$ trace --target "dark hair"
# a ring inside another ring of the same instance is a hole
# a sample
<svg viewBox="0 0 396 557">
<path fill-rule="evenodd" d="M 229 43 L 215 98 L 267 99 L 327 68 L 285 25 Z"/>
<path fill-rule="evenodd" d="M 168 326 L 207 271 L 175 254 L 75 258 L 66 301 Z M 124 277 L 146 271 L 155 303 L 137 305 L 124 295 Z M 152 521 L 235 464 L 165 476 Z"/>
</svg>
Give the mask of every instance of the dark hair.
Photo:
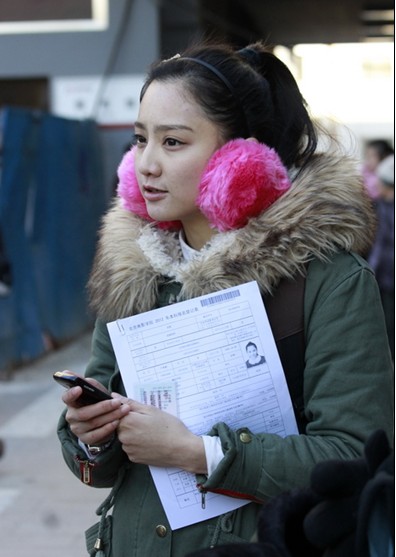
<svg viewBox="0 0 396 557">
<path fill-rule="evenodd" d="M 374 149 L 377 153 L 380 160 L 384 159 L 388 156 L 394 154 L 394 149 L 393 149 L 388 141 L 381 139 L 375 139 L 377 140 L 373 140 L 369 141 L 366 145 L 366 148 L 370 148 Z"/>
<path fill-rule="evenodd" d="M 259 42 L 238 51 L 227 45 L 204 45 L 192 47 L 177 57 L 155 63 L 150 69 L 141 93 L 141 100 L 150 83 L 155 80 L 164 81 L 172 81 L 183 80 L 188 91 L 201 106 L 209 118 L 220 126 L 225 141 L 240 137 L 254 137 L 259 141 L 275 149 L 286 166 L 303 166 L 315 152 L 317 144 L 317 136 L 302 96 L 294 78 L 286 65 L 270 52 Z M 208 69 L 207 64 L 213 67 L 217 72 Z M 219 71 L 224 79 L 218 77 Z M 204 63 L 197 63 L 196 59 Z"/>
<path fill-rule="evenodd" d="M 253 346 L 257 351 L 257 345 L 251 341 L 249 341 L 245 348 L 246 351 L 250 346 Z"/>
</svg>

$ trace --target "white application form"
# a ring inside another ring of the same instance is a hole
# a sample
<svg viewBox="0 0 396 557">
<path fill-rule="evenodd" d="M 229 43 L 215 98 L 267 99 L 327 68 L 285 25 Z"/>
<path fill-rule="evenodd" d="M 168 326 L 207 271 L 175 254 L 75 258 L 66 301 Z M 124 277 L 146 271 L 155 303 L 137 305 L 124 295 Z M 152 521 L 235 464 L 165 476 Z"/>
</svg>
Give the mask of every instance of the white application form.
<svg viewBox="0 0 396 557">
<path fill-rule="evenodd" d="M 284 437 L 298 432 L 290 397 L 276 346 L 257 283 L 253 281 L 220 291 L 112 322 L 107 325 L 128 397 L 162 408 L 179 417 L 196 436 L 206 434 L 215 423 L 224 422 L 234 430 L 243 427 L 249 428 L 253 433 L 271 433 Z M 178 469 L 162 468 L 150 466 L 150 470 L 171 527 L 175 529 L 220 515 L 250 502 L 213 493 L 206 493 L 206 508 L 202 508 L 201 494 L 197 488 L 195 475 Z M 258 352 L 253 364 L 248 362 L 248 345 Z"/>
</svg>

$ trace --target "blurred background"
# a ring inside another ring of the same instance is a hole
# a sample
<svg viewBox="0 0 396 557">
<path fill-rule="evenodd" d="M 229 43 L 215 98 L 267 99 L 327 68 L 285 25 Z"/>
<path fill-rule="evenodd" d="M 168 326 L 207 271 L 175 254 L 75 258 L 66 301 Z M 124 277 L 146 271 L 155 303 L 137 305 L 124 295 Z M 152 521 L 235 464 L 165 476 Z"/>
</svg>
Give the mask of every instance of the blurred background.
<svg viewBox="0 0 396 557">
<path fill-rule="evenodd" d="M 394 145 L 394 6 L 392 0 L 346 0 L 336 3 L 330 0 L 64 0 L 55 3 L 51 0 L 0 0 L 0 140 L 1 152 L 0 225 L 0 375 L 62 345 L 89 329 L 93 320 L 87 308 L 85 286 L 93 256 L 99 222 L 114 192 L 117 166 L 131 139 L 131 128 L 137 113 L 139 93 L 146 67 L 156 58 L 172 56 L 195 39 L 206 37 L 227 40 L 240 47 L 263 38 L 292 70 L 315 118 L 343 143 L 346 149 L 363 161 L 366 145 L 371 140 L 380 138 Z"/>
</svg>

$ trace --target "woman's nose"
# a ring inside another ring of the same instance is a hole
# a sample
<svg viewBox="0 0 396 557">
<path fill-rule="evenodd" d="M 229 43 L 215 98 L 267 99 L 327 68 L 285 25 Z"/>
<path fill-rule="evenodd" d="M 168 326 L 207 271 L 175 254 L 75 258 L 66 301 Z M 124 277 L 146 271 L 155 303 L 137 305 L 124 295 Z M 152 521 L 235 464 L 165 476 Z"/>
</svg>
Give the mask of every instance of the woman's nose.
<svg viewBox="0 0 396 557">
<path fill-rule="evenodd" d="M 136 166 L 138 171 L 143 175 L 152 175 L 156 176 L 161 173 L 161 169 L 155 148 L 147 145 L 142 150 L 138 150 L 136 154 Z"/>
</svg>

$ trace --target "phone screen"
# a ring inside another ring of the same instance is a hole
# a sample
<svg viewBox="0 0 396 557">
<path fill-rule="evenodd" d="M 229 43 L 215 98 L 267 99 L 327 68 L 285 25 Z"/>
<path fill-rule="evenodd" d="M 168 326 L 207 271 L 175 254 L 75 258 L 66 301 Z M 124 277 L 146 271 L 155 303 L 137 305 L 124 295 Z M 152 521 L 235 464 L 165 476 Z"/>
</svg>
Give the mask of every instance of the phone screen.
<svg viewBox="0 0 396 557">
<path fill-rule="evenodd" d="M 59 383 L 66 388 L 70 388 L 76 386 L 80 386 L 82 389 L 82 393 L 78 400 L 81 405 L 87 405 L 96 403 L 104 400 L 108 400 L 112 398 L 110 393 L 97 388 L 80 376 L 68 371 L 58 371 L 53 374 L 53 378 Z"/>
</svg>

